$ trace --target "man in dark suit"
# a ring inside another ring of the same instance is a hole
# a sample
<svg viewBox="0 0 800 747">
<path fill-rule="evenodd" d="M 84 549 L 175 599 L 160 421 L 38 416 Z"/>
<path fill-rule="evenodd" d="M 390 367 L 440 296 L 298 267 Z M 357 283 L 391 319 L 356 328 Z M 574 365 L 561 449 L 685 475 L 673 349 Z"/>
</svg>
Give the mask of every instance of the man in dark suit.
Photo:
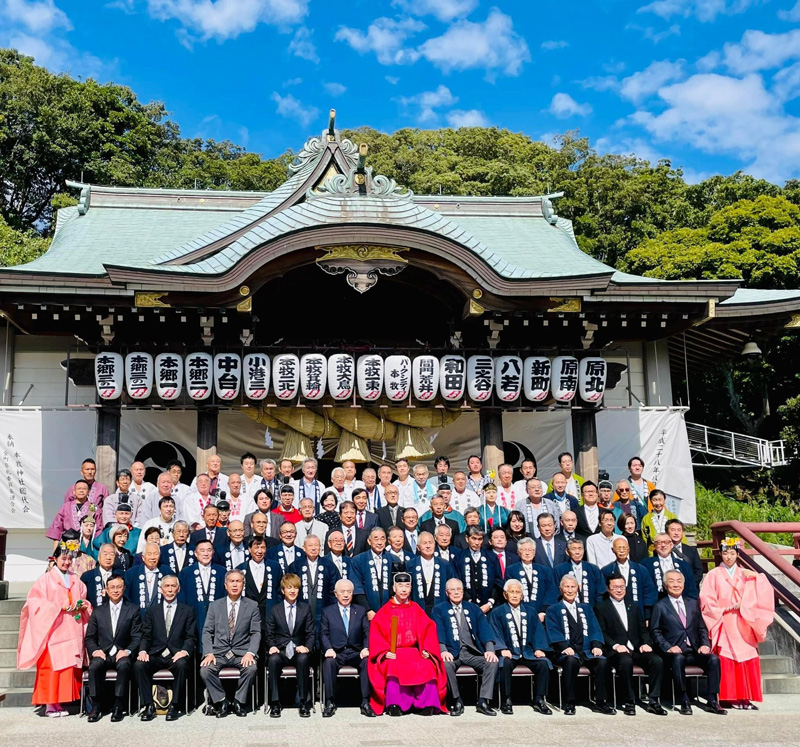
<svg viewBox="0 0 800 747">
<path fill-rule="evenodd" d="M 114 572 L 113 568 L 116 556 L 114 545 L 109 543 L 101 545 L 98 551 L 97 564 L 94 569 L 84 572 L 81 576 L 81 580 L 87 588 L 87 599 L 95 609 L 104 604 L 107 600 L 105 589 L 106 583 Z"/>
<path fill-rule="evenodd" d="M 197 643 L 197 625 L 193 609 L 187 605 L 177 602 L 179 581 L 176 575 L 165 575 L 161 581 L 161 602 L 148 608 L 143 621 L 140 650 L 133 668 L 139 691 L 140 703 L 143 707 L 141 721 L 152 721 L 156 716 L 152 693 L 153 675 L 157 670 L 168 669 L 174 677 L 172 700 L 166 715 L 167 722 L 177 720 L 181 714 L 185 696 L 187 671 Z"/>
<path fill-rule="evenodd" d="M 592 481 L 586 481 L 581 487 L 581 493 L 583 500 L 583 504 L 574 509 L 577 520 L 576 533 L 585 542 L 588 537 L 600 531 L 600 509 L 598 508 L 599 494 L 597 487 Z"/>
<path fill-rule="evenodd" d="M 445 524 L 451 528 L 452 534 L 451 536 L 455 536 L 459 531 L 459 526 L 458 522 L 452 519 L 446 518 L 445 511 L 447 505 L 444 498 L 440 495 L 435 495 L 430 502 L 430 506 L 431 518 L 427 519 L 419 523 L 419 528 L 421 532 L 428 532 L 435 535 L 436 528 L 441 524 Z"/>
<path fill-rule="evenodd" d="M 244 574 L 239 570 L 226 571 L 225 580 L 226 596 L 210 604 L 202 633 L 202 650 L 204 657 L 201 663 L 201 674 L 217 718 L 224 718 L 231 710 L 239 717 L 246 717 L 248 695 L 257 671 L 256 662 L 262 635 L 262 621 L 256 602 L 242 596 L 244 585 Z M 239 669 L 239 680 L 233 703 L 228 703 L 219 675 L 223 666 Z"/>
<path fill-rule="evenodd" d="M 604 637 L 604 649 L 610 664 L 622 679 L 626 693 L 622 711 L 627 715 L 635 715 L 635 700 L 633 676 L 633 665 L 640 666 L 648 675 L 648 691 L 649 701 L 645 706 L 646 712 L 661 716 L 667 715 L 660 702 L 663 667 L 663 662 L 653 651 L 651 638 L 638 605 L 626 600 L 626 581 L 622 575 L 615 573 L 607 578 L 608 597 L 597 606 L 595 612 Z"/>
<path fill-rule="evenodd" d="M 281 590 L 284 596 L 284 601 L 274 606 L 268 615 L 265 630 L 267 651 L 269 656 L 268 667 L 270 716 L 277 719 L 282 715 L 279 694 L 279 679 L 284 666 L 294 666 L 297 671 L 297 685 L 299 704 L 299 716 L 309 718 L 312 694 L 310 690 L 310 657 L 315 641 L 315 625 L 313 615 L 308 604 L 298 601 L 302 581 L 297 575 L 289 573 L 284 576 L 281 582 Z"/>
<path fill-rule="evenodd" d="M 653 539 L 654 556 L 642 559 L 641 564 L 649 573 L 659 598 L 667 597 L 667 592 L 664 580 L 665 573 L 670 570 L 678 570 L 685 578 L 684 596 L 690 598 L 697 599 L 699 595 L 693 576 L 692 570 L 687 561 L 677 558 L 673 552 L 673 542 L 667 533 L 657 533 Z"/>
<path fill-rule="evenodd" d="M 264 489 L 260 489 L 256 492 L 255 499 L 256 509 L 248 514 L 244 517 L 245 536 L 248 537 L 256 533 L 264 534 L 269 537 L 278 540 L 280 527 L 285 520 L 281 515 L 272 512 L 275 507 L 272 493 Z M 263 513 L 266 519 L 266 529 L 262 532 L 255 532 L 252 522 L 253 518 L 258 513 Z"/>
<path fill-rule="evenodd" d="M 684 527 L 682 522 L 678 519 L 672 519 L 667 521 L 666 526 L 666 530 L 673 543 L 673 553 L 678 559 L 686 561 L 692 569 L 692 573 L 696 587 L 699 589 L 703 576 L 703 565 L 700 557 L 697 548 L 684 542 Z"/>
<path fill-rule="evenodd" d="M 248 543 L 250 556 L 248 561 L 238 567 L 244 574 L 245 582 L 243 595 L 256 602 L 264 622 L 269 609 L 280 599 L 279 586 L 283 573 L 277 561 L 265 559 L 267 550 L 265 538 L 260 536 L 251 536 Z"/>
<path fill-rule="evenodd" d="M 187 567 L 194 563 L 194 552 L 188 541 L 190 530 L 188 523 L 184 521 L 177 521 L 173 527 L 173 542 L 161 547 L 159 565 L 177 575 Z"/>
<path fill-rule="evenodd" d="M 402 517 L 403 509 L 398 505 L 399 497 L 399 489 L 396 485 L 390 484 L 385 487 L 384 492 L 385 505 L 377 511 L 376 515 L 378 520 L 379 525 L 387 531 L 393 526 L 402 526 Z"/>
<path fill-rule="evenodd" d="M 690 665 L 699 666 L 708 676 L 708 702 L 706 711 L 723 716 L 727 712 L 720 707 L 718 698 L 721 674 L 719 657 L 711 652 L 709 636 L 697 601 L 683 596 L 684 580 L 682 573 L 674 571 L 667 571 L 665 580 L 668 596 L 657 601 L 653 608 L 649 629 L 653 639 L 672 671 L 672 676 L 679 689 L 681 700 L 680 714 L 691 715 L 692 711 L 686 688 L 685 666 Z"/>
<path fill-rule="evenodd" d="M 280 566 L 282 574 L 287 573 L 290 566 L 297 560 L 302 559 L 305 555 L 304 551 L 295 545 L 297 533 L 296 526 L 291 522 L 287 521 L 280 527 L 280 544 L 269 549 L 266 555 L 267 559 L 277 561 Z"/>
<path fill-rule="evenodd" d="M 356 509 L 355 504 L 351 501 L 343 501 L 339 509 L 341 524 L 340 530 L 343 534 L 345 539 L 345 555 L 352 558 L 366 550 L 369 531 L 358 529 L 356 525 Z"/>
<path fill-rule="evenodd" d="M 216 526 L 220 515 L 216 505 L 210 504 L 203 510 L 203 518 L 205 526 L 195 531 L 190 534 L 189 543 L 192 548 L 196 547 L 197 543 L 202 540 L 208 540 L 212 542 L 215 551 L 218 551 L 228 540 L 226 529 Z"/>
<path fill-rule="evenodd" d="M 408 507 L 403 510 L 402 522 L 401 527 L 404 531 L 404 551 L 412 556 L 417 555 L 417 545 L 419 536 L 418 519 L 418 514 L 416 509 L 412 507 Z"/>
<path fill-rule="evenodd" d="M 91 723 L 99 721 L 102 715 L 98 698 L 104 689 L 107 669 L 115 669 L 117 674 L 114 686 L 115 702 L 111 717 L 111 722 L 119 722 L 124 718 L 129 690 L 129 685 L 132 669 L 132 659 L 139 649 L 141 636 L 141 620 L 137 606 L 124 600 L 124 578 L 114 573 L 106 584 L 107 602 L 93 611 L 86 629 L 85 644 L 90 661 L 89 670 L 89 692 L 91 704 L 87 719 Z"/>
<path fill-rule="evenodd" d="M 334 592 L 337 602 L 323 609 L 321 620 L 321 642 L 324 655 L 322 666 L 325 689 L 325 703 L 322 715 L 326 718 L 333 716 L 336 711 L 336 688 L 338 672 L 342 666 L 350 666 L 359 669 L 361 689 L 361 713 L 368 717 L 376 717 L 369 702 L 370 692 L 370 685 L 367 671 L 369 628 L 366 608 L 352 604 L 354 586 L 350 580 L 341 579 L 336 582 Z"/>
<path fill-rule="evenodd" d="M 125 583 L 125 596 L 126 600 L 138 606 L 143 620 L 148 607 L 161 602 L 160 582 L 164 575 L 164 569 L 158 568 L 161 554 L 160 546 L 152 541 L 145 545 L 142 555 L 143 563 L 135 566 L 127 571 L 124 577 Z"/>
<path fill-rule="evenodd" d="M 390 527 L 387 536 L 387 540 L 386 555 L 391 563 L 391 578 L 395 573 L 407 571 L 407 566 L 413 561 L 415 555 L 406 549 L 407 539 L 405 530 L 401 527 Z"/>
<path fill-rule="evenodd" d="M 375 526 L 379 525 L 377 515 L 368 510 L 368 497 L 367 492 L 364 488 L 358 487 L 352 490 L 351 499 L 356 508 L 356 527 L 364 531 L 368 532 Z"/>
<path fill-rule="evenodd" d="M 507 546 L 508 538 L 503 528 L 496 527 L 491 530 L 490 537 L 490 556 L 496 565 L 496 575 L 501 581 L 506 577 L 506 573 L 508 568 L 521 562 L 519 555 L 515 552 L 510 551 Z"/>
<path fill-rule="evenodd" d="M 556 535 L 555 517 L 548 513 L 542 513 L 537 516 L 537 524 L 540 534 L 536 539 L 536 550 L 533 562 L 538 564 L 545 565 L 552 570 L 559 564 L 564 562 L 567 558 L 566 547 L 566 542 L 560 535 Z"/>
</svg>

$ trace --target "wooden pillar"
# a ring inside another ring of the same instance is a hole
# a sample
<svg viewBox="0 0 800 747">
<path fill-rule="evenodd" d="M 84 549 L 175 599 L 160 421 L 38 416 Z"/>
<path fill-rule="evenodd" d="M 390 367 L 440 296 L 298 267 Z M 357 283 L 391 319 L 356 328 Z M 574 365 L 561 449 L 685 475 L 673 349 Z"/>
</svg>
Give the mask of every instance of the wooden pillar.
<svg viewBox="0 0 800 747">
<path fill-rule="evenodd" d="M 502 411 L 482 408 L 479 413 L 479 421 L 482 459 L 485 472 L 492 471 L 496 474 L 500 465 L 504 463 L 503 434 Z"/>
<path fill-rule="evenodd" d="M 573 408 L 571 413 L 575 459 L 574 471 L 584 478 L 597 483 L 599 467 L 598 456 L 596 418 L 594 410 L 578 409 Z"/>
<path fill-rule="evenodd" d="M 217 454 L 218 426 L 218 410 L 213 408 L 197 410 L 197 447 L 196 452 L 197 474 L 201 474 L 207 470 L 207 459 L 212 455 Z"/>
<path fill-rule="evenodd" d="M 115 484 L 118 465 L 120 435 L 121 413 L 120 407 L 103 407 L 98 411 L 97 430 L 97 445 L 96 462 L 97 470 L 96 479 L 111 489 Z"/>
</svg>

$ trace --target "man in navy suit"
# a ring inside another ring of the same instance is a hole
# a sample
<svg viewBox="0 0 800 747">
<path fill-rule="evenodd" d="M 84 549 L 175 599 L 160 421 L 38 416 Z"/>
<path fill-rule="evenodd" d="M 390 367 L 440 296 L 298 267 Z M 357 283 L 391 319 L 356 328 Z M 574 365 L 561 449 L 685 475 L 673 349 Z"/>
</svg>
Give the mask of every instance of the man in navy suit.
<svg viewBox="0 0 800 747">
<path fill-rule="evenodd" d="M 321 619 L 321 638 L 323 657 L 322 667 L 325 692 L 325 703 L 322 715 L 325 719 L 333 716 L 337 710 L 336 701 L 336 688 L 338 672 L 342 666 L 350 666 L 358 669 L 360 673 L 361 695 L 361 713 L 369 718 L 376 716 L 369 703 L 370 685 L 367 671 L 369 628 L 366 608 L 352 604 L 354 587 L 350 580 L 341 579 L 336 582 L 334 592 L 337 602 L 324 608 Z"/>
<path fill-rule="evenodd" d="M 191 548 L 196 547 L 197 543 L 202 540 L 208 540 L 212 542 L 215 551 L 222 547 L 228 540 L 227 530 L 217 526 L 219 515 L 219 511 L 215 505 L 210 504 L 203 510 L 203 518 L 205 526 L 191 533 L 189 541 Z"/>
<path fill-rule="evenodd" d="M 368 532 L 375 526 L 379 525 L 378 519 L 376 515 L 368 510 L 368 497 L 367 492 L 364 488 L 358 487 L 352 491 L 351 500 L 355 505 L 356 511 L 356 528 Z"/>
<path fill-rule="evenodd" d="M 213 545 L 207 540 L 202 540 L 195 546 L 195 553 L 196 563 L 184 569 L 179 576 L 180 585 L 179 600 L 193 608 L 198 626 L 198 640 L 200 640 L 209 605 L 214 601 L 225 595 L 224 582 L 225 568 L 212 564 L 214 553 Z"/>
<path fill-rule="evenodd" d="M 555 566 L 553 573 L 554 580 L 557 586 L 564 575 L 573 574 L 578 581 L 579 587 L 578 601 L 593 606 L 600 604 L 606 589 L 606 581 L 601 569 L 586 560 L 584 543 L 581 539 L 577 538 L 567 542 L 567 553 L 570 559 Z"/>
<path fill-rule="evenodd" d="M 694 599 L 698 599 L 698 591 L 694 579 L 693 573 L 689 563 L 674 556 L 672 552 L 673 548 L 673 541 L 667 533 L 656 534 L 654 541 L 654 555 L 642 560 L 641 565 L 649 572 L 659 598 L 668 596 L 664 578 L 665 573 L 670 570 L 678 570 L 684 577 L 685 581 L 684 596 Z"/>
<path fill-rule="evenodd" d="M 555 519 L 550 513 L 542 513 L 537 516 L 537 525 L 539 529 L 540 536 L 536 538 L 536 552 L 533 562 L 546 566 L 553 570 L 559 564 L 566 560 L 566 544 L 564 538 L 556 534 L 556 526 Z"/>
<path fill-rule="evenodd" d="M 501 580 L 505 578 L 508 568 L 519 563 L 520 559 L 519 555 L 515 552 L 509 551 L 507 546 L 508 538 L 504 529 L 500 527 L 496 527 L 491 530 L 490 537 L 490 556 L 496 564 L 496 576 Z"/>
<path fill-rule="evenodd" d="M 194 552 L 188 541 L 190 532 L 190 528 L 187 522 L 180 520 L 175 523 L 173 527 L 173 541 L 166 545 L 161 546 L 161 554 L 159 565 L 163 566 L 175 574 L 179 574 L 187 567 L 194 563 Z"/>
<path fill-rule="evenodd" d="M 684 596 L 684 577 L 678 570 L 667 571 L 665 580 L 668 596 L 657 601 L 653 608 L 649 631 L 656 645 L 671 668 L 673 677 L 680 691 L 681 703 L 680 714 L 691 715 L 692 709 L 687 695 L 685 669 L 687 665 L 699 666 L 708 676 L 708 712 L 724 716 L 727 712 L 720 707 L 718 698 L 721 674 L 719 657 L 711 652 L 709 636 L 697 601 Z"/>
<path fill-rule="evenodd" d="M 150 606 L 160 603 L 161 597 L 160 583 L 167 570 L 159 568 L 160 552 L 160 546 L 155 543 L 147 543 L 142 553 L 143 564 L 135 566 L 127 571 L 124 577 L 125 583 L 125 596 L 126 600 L 138 606 L 142 620 Z"/>
</svg>

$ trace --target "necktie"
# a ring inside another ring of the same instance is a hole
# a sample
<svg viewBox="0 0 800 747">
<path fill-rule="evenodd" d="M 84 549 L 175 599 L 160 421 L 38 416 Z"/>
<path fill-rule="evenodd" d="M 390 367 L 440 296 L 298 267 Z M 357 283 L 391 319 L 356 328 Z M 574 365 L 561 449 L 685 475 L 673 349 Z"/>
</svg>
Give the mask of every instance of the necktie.
<svg viewBox="0 0 800 747">
<path fill-rule="evenodd" d="M 549 542 L 548 541 L 545 545 L 548 562 L 551 567 L 553 566 L 553 554 L 551 546 Z"/>
<path fill-rule="evenodd" d="M 119 608 L 118 604 L 111 607 L 112 619 L 112 634 L 114 637 L 116 636 Z"/>
<path fill-rule="evenodd" d="M 504 553 L 498 553 L 497 556 L 500 565 L 501 571 L 501 575 L 505 577 L 505 564 Z"/>
<path fill-rule="evenodd" d="M 345 631 L 348 636 L 349 634 L 349 608 L 345 606 L 342 610 L 342 617 Z"/>
<path fill-rule="evenodd" d="M 687 621 L 682 600 L 678 600 L 677 603 L 678 614 L 682 624 L 685 628 Z"/>
<path fill-rule="evenodd" d="M 393 525 L 395 522 L 396 524 L 397 511 L 397 507 L 395 506 L 390 508 L 391 517 Z"/>
<path fill-rule="evenodd" d="M 294 625 L 294 605 L 290 605 L 287 618 L 287 625 L 290 635 L 294 634 L 293 633 Z M 286 656 L 291 659 L 295 651 L 295 646 L 294 642 L 290 640 L 286 648 Z"/>
<path fill-rule="evenodd" d="M 363 512 L 359 512 L 358 517 L 358 524 L 359 528 L 363 529 L 364 527 L 364 519 Z"/>
<path fill-rule="evenodd" d="M 409 543 L 411 548 L 412 554 L 416 553 L 416 547 L 417 543 L 416 538 L 416 536 L 413 532 L 409 534 Z"/>
<path fill-rule="evenodd" d="M 173 619 L 173 605 L 169 604 L 167 607 L 167 612 L 165 624 L 167 636 L 169 637 L 171 630 Z"/>
<path fill-rule="evenodd" d="M 234 601 L 231 605 L 228 620 L 229 633 L 232 641 L 234 633 L 236 622 L 236 604 Z"/>
<path fill-rule="evenodd" d="M 207 530 L 207 539 L 213 543 L 214 540 L 215 530 Z"/>
<path fill-rule="evenodd" d="M 347 553 L 351 553 L 353 551 L 354 545 L 352 533 L 352 528 L 347 527 L 346 545 Z"/>
</svg>

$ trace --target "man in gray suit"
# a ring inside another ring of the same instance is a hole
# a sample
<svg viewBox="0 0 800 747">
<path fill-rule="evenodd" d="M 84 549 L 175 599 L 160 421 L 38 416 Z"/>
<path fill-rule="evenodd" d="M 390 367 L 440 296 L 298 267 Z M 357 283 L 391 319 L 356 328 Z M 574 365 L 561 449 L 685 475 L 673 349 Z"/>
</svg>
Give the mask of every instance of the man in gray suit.
<svg viewBox="0 0 800 747">
<path fill-rule="evenodd" d="M 256 658 L 260 646 L 262 623 L 257 603 L 242 596 L 245 575 L 239 570 L 231 570 L 226 573 L 225 580 L 226 597 L 216 600 L 209 607 L 202 635 L 202 648 L 204 657 L 201 663 L 201 675 L 213 705 L 213 711 L 217 718 L 224 718 L 231 711 L 241 717 L 246 716 L 248 694 L 257 671 Z M 233 703 L 228 703 L 219 676 L 222 667 L 237 668 L 241 674 Z"/>
</svg>

